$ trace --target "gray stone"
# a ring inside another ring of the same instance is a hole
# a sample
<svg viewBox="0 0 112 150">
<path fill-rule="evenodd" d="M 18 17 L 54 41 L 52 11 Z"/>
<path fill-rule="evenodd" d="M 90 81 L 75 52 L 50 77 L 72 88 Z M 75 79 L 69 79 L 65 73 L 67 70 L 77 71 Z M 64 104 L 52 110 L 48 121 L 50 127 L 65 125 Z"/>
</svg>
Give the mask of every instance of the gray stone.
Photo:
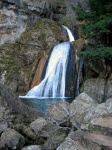
<svg viewBox="0 0 112 150">
<path fill-rule="evenodd" d="M 68 132 L 67 129 L 61 128 L 56 127 L 58 128 L 51 132 L 51 133 L 48 139 L 46 140 L 48 141 L 45 141 L 42 147 L 42 149 L 47 150 L 55 150 L 58 146 L 59 145 L 63 142 L 66 137 Z"/>
<path fill-rule="evenodd" d="M 105 80 L 104 79 L 100 79 L 96 78 L 98 79 L 89 79 L 84 82 L 84 92 L 87 93 L 87 94 L 98 102 L 100 103 L 104 101 L 105 95 Z"/>
<path fill-rule="evenodd" d="M 107 99 L 112 98 L 112 79 L 110 79 L 109 81 L 108 79 L 105 89 L 105 99 Z"/>
<path fill-rule="evenodd" d="M 23 101 L 19 100 L 13 92 L 13 91 L 9 89 L 6 85 L 0 84 L 0 106 L 1 104 L 0 109 L 0 120 L 3 120 L 7 122 L 10 122 L 15 119 L 15 116 L 20 116 L 18 115 L 22 116 L 25 116 L 27 120 L 29 117 L 30 121 L 31 119 L 32 121 L 40 116 L 39 113 L 31 108 L 28 107 L 28 106 L 21 102 Z M 15 114 L 16 112 L 16 115 Z"/>
<path fill-rule="evenodd" d="M 66 138 L 63 143 L 62 142 L 56 150 L 88 150 L 82 146 L 80 142 L 81 139 L 83 134 L 81 131 L 77 130 L 78 131 L 72 132 L 66 137 Z"/>
<path fill-rule="evenodd" d="M 9 108 L 7 108 L 7 104 L 5 100 L 4 102 L 1 96 L 0 97 L 0 133 L 1 133 L 6 129 L 9 127 L 11 127 L 11 124 L 13 123 L 11 123 L 15 116 L 15 115 L 11 113 L 11 109 Z"/>
<path fill-rule="evenodd" d="M 83 121 L 84 123 L 88 123 L 93 119 L 104 116 L 108 116 L 112 114 L 112 98 L 109 99 L 105 101 L 107 102 L 100 104 L 96 105 L 98 106 L 93 106 L 88 112 L 85 116 Z"/>
<path fill-rule="evenodd" d="M 8 148 L 5 144 L 0 141 L 0 150 L 8 150 Z"/>
<path fill-rule="evenodd" d="M 57 122 L 62 122 L 66 121 L 69 117 L 69 110 L 70 104 L 67 102 L 60 102 L 57 104 L 50 104 L 48 107 L 48 115 L 53 122 L 53 120 Z"/>
<path fill-rule="evenodd" d="M 103 115 L 107 115 L 108 114 L 107 109 L 105 105 L 105 103 L 101 103 L 103 104 L 99 104 L 95 106 L 91 107 L 91 109 L 89 109 L 89 110 L 85 115 L 83 119 L 84 119 L 83 122 L 84 123 L 89 123 L 92 119 L 97 118 Z"/>
<path fill-rule="evenodd" d="M 96 101 L 94 100 L 85 93 L 81 93 L 70 105 L 70 114 L 71 118 L 70 120 L 75 127 L 79 128 L 81 124 L 82 122 L 83 124 L 83 120 L 85 116 L 90 110 L 92 107 L 92 106 L 96 105 Z"/>
<path fill-rule="evenodd" d="M 110 99 L 107 99 L 105 103 L 107 112 L 109 113 L 107 114 L 111 114 L 112 112 L 112 98 L 108 98 Z"/>
<path fill-rule="evenodd" d="M 1 142 L 9 148 L 12 149 L 21 149 L 25 143 L 25 138 L 23 136 L 13 129 L 7 129 L 2 133 L 1 138 Z"/>
<path fill-rule="evenodd" d="M 43 118 L 38 118 L 38 119 L 31 123 L 30 126 L 32 130 L 36 133 L 38 133 L 40 130 L 41 132 L 41 130 L 47 123 L 47 121 Z"/>
<path fill-rule="evenodd" d="M 22 148 L 21 150 L 41 150 L 41 147 L 37 145 L 30 145 L 32 146 L 27 146 Z"/>
<path fill-rule="evenodd" d="M 0 133 L 1 133 L 6 129 L 8 128 L 8 123 L 6 122 L 0 122 Z"/>
<path fill-rule="evenodd" d="M 76 147 L 75 142 L 70 138 L 66 138 L 66 140 L 61 144 L 60 145 L 56 150 L 77 150 L 78 147 Z"/>
</svg>

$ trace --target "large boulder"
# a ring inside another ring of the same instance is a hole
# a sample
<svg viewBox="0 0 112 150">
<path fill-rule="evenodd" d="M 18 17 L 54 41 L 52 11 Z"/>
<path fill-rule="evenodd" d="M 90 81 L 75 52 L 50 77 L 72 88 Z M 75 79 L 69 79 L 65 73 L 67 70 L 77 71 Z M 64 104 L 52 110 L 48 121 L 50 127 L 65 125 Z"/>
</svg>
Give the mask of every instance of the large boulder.
<svg viewBox="0 0 112 150">
<path fill-rule="evenodd" d="M 5 146 L 6 144 L 6 147 L 12 149 L 12 150 L 17 149 L 18 150 L 22 148 L 25 143 L 25 138 L 23 136 L 13 129 L 8 129 L 4 131 L 1 136 L 1 144 L 2 142 Z"/>
<path fill-rule="evenodd" d="M 85 93 L 81 93 L 70 105 L 70 114 L 71 118 L 70 120 L 72 124 L 72 125 L 79 129 L 81 128 L 82 129 L 88 129 L 89 127 L 88 125 L 90 124 L 91 120 L 101 117 L 107 116 L 111 116 L 112 114 L 112 98 L 111 98 L 107 100 L 106 101 L 106 102 L 99 104 L 94 100 L 86 94 Z"/>
<path fill-rule="evenodd" d="M 93 79 L 89 79 L 84 82 L 84 92 L 88 94 L 88 95 L 94 99 L 99 103 L 105 102 L 107 98 L 108 99 L 112 97 L 112 80 L 110 79 L 107 81 L 104 80 L 106 79 L 95 78 L 91 78 Z"/>
<path fill-rule="evenodd" d="M 112 98 L 109 99 L 105 101 L 107 102 L 100 104 L 96 105 L 98 106 L 93 106 L 84 117 L 83 123 L 84 123 L 87 124 L 85 123 L 90 123 L 91 120 L 97 118 L 105 116 L 109 116 L 110 115 L 111 117 L 112 113 Z"/>
<path fill-rule="evenodd" d="M 42 130 L 42 129 L 47 123 L 47 121 L 43 118 L 38 118 L 38 119 L 31 123 L 30 126 L 32 130 L 36 133 L 37 133 Z"/>
<path fill-rule="evenodd" d="M 39 113 L 31 108 L 30 108 L 26 105 L 19 99 L 15 96 L 15 95 L 7 86 L 0 84 L 0 133 L 4 131 L 5 129 L 14 127 L 14 124 L 18 123 L 27 122 L 31 122 L 36 119 L 40 116 L 41 116 L 40 113 Z"/>
<path fill-rule="evenodd" d="M 72 122 L 72 126 L 73 124 L 76 128 L 80 128 L 80 127 L 83 122 L 83 120 L 85 116 L 90 110 L 92 107 L 92 106 L 96 106 L 96 103 L 94 99 L 93 99 L 85 93 L 82 93 L 77 97 L 76 98 L 70 105 L 70 114 L 71 118 L 70 121 Z"/>
<path fill-rule="evenodd" d="M 60 144 L 56 150 L 87 150 L 82 146 L 81 146 L 79 141 L 81 140 L 82 136 L 82 132 L 79 130 L 78 130 L 74 132 L 70 132 L 63 142 Z"/>
<path fill-rule="evenodd" d="M 59 102 L 58 104 L 49 104 L 48 109 L 48 117 L 50 118 L 51 122 L 55 122 L 60 123 L 58 124 L 64 123 L 69 120 L 69 114 L 70 104 L 67 102 L 61 102 L 63 101 Z"/>
</svg>

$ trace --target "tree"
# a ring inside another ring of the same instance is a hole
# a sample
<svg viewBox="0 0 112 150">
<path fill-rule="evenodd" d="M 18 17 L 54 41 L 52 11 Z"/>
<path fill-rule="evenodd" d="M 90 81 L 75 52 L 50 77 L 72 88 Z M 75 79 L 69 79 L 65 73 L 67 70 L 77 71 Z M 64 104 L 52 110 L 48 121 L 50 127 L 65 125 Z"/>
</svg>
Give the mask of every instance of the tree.
<svg viewBox="0 0 112 150">
<path fill-rule="evenodd" d="M 79 2 L 78 4 L 75 8 L 75 6 L 72 6 L 76 13 L 77 17 L 77 19 L 81 22 L 82 22 L 80 26 L 81 30 L 82 33 L 85 34 L 86 38 L 87 38 L 94 42 L 93 43 L 88 45 L 85 51 L 81 51 L 79 54 L 80 58 L 90 61 L 94 60 L 95 58 L 95 61 L 104 61 L 105 59 L 105 64 L 110 66 L 109 69 L 110 68 L 109 72 L 112 72 L 112 41 L 111 43 L 112 35 L 112 4 L 111 0 L 87 0 L 87 4 L 88 8 L 84 9 L 84 8 Z M 107 68 L 109 67 L 105 67 Z"/>
</svg>

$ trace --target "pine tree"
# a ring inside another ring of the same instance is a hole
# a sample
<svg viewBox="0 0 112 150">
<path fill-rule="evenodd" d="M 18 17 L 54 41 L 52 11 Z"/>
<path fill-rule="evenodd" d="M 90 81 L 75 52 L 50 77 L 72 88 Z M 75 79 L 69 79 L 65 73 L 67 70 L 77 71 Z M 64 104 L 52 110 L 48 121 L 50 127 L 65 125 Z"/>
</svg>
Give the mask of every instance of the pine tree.
<svg viewBox="0 0 112 150">
<path fill-rule="evenodd" d="M 103 60 L 110 63 L 109 64 L 112 72 L 112 4 L 111 0 L 87 0 L 88 9 L 85 10 L 81 4 L 79 2 L 78 5 L 76 7 L 72 6 L 76 13 L 77 17 L 77 18 L 81 23 L 82 21 L 81 28 L 81 32 L 86 35 L 86 37 L 90 39 L 94 39 L 95 42 L 88 46 L 86 50 L 79 53 L 80 58 L 85 59 L 89 61 L 91 61 L 94 59 L 96 59 L 96 61 Z"/>
</svg>

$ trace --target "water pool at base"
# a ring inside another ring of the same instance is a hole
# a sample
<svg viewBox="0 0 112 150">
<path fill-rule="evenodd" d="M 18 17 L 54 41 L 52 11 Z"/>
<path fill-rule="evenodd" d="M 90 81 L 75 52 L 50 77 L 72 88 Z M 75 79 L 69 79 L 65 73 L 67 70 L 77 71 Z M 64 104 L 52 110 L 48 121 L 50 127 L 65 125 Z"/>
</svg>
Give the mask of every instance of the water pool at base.
<svg viewBox="0 0 112 150">
<path fill-rule="evenodd" d="M 31 107 L 36 110 L 45 115 L 46 114 L 47 114 L 48 109 L 48 105 L 51 104 L 57 104 L 59 102 L 64 101 L 62 102 L 67 102 L 71 103 L 72 102 L 74 98 L 21 98 L 21 99 L 24 103 L 30 107 Z"/>
</svg>

